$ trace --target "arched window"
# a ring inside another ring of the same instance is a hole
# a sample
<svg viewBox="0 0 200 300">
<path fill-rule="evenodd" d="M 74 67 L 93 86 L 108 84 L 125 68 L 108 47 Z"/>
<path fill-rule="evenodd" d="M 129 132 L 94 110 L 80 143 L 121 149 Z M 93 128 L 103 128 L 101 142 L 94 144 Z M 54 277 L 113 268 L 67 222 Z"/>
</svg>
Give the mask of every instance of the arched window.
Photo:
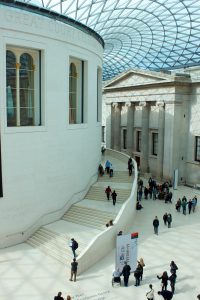
<svg viewBox="0 0 200 300">
<path fill-rule="evenodd" d="M 36 126 L 41 125 L 41 94 L 40 59 L 40 51 L 36 50 L 28 49 L 27 50 L 12 46 L 8 46 L 6 53 L 6 77 L 7 81 L 6 85 L 7 89 L 7 126 Z"/>
<path fill-rule="evenodd" d="M 69 123 L 73 124 L 76 123 L 77 123 L 77 117 L 76 119 L 77 111 L 77 74 L 76 67 L 74 63 L 72 63 L 70 64 L 69 81 Z"/>
<path fill-rule="evenodd" d="M 15 54 L 11 51 L 7 50 L 6 53 L 6 86 L 7 106 L 7 122 L 8 126 L 15 126 L 16 124 L 16 58 Z"/>
<path fill-rule="evenodd" d="M 31 55 L 27 53 L 23 53 L 20 57 L 20 69 L 19 73 L 20 89 L 20 123 L 22 126 L 29 125 L 34 125 L 34 63 L 33 59 Z"/>
</svg>

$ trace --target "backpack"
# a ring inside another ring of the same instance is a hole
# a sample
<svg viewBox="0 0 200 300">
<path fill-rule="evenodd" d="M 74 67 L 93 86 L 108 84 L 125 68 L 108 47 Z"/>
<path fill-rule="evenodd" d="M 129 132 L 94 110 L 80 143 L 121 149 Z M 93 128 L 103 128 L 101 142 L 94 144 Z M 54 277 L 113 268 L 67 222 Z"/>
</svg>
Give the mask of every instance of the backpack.
<svg viewBox="0 0 200 300">
<path fill-rule="evenodd" d="M 76 241 L 74 241 L 74 249 L 76 250 L 78 247 L 78 242 Z"/>
</svg>

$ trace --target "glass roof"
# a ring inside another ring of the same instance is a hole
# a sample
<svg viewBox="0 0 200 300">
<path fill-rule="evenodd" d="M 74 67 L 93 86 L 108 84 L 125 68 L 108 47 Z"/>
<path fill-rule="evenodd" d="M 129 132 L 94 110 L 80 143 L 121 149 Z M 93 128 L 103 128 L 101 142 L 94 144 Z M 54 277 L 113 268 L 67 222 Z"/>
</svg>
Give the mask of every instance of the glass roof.
<svg viewBox="0 0 200 300">
<path fill-rule="evenodd" d="M 200 0 L 21 0 L 20 2 L 40 6 L 67 16 L 76 20 L 86 25 L 101 35 L 105 42 L 103 76 L 105 80 L 109 79 L 118 74 L 131 68 L 138 68 L 154 70 L 171 69 L 189 66 L 198 65 L 200 61 Z"/>
</svg>

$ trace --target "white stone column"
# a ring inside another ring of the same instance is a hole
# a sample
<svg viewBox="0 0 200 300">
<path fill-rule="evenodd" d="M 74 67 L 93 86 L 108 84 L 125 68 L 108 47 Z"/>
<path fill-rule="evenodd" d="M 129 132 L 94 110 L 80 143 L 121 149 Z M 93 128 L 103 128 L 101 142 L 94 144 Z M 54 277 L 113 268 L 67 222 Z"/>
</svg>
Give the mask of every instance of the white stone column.
<svg viewBox="0 0 200 300">
<path fill-rule="evenodd" d="M 111 123 L 111 145 L 113 149 L 120 151 L 121 149 L 121 104 L 119 103 L 113 103 L 112 106 Z"/>
<path fill-rule="evenodd" d="M 134 108 L 135 110 L 134 104 L 130 102 L 126 102 L 125 104 L 127 108 L 127 153 L 130 155 L 132 155 L 133 149 L 133 135 L 134 119 Z"/>
<path fill-rule="evenodd" d="M 164 125 L 165 119 L 164 102 L 162 101 L 158 101 L 156 104 L 156 105 L 159 109 L 158 114 L 158 147 L 157 164 L 157 177 L 158 179 L 162 179 L 163 177 L 163 165 L 164 147 Z"/>
<path fill-rule="evenodd" d="M 142 107 L 142 123 L 141 142 L 141 160 L 140 164 L 141 172 L 144 173 L 149 172 L 149 166 L 148 162 L 149 152 L 149 105 L 148 103 L 144 101 L 145 102 L 140 102 L 139 105 L 140 106 Z"/>
</svg>

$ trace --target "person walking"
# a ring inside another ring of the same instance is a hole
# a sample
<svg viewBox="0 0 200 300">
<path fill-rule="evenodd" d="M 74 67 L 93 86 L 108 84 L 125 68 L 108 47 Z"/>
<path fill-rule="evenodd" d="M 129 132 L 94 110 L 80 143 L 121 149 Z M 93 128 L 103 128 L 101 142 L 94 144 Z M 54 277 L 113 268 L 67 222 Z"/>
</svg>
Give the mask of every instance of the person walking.
<svg viewBox="0 0 200 300">
<path fill-rule="evenodd" d="M 154 290 L 152 284 L 149 285 L 150 291 L 149 290 L 146 294 L 147 299 L 150 300 L 154 300 Z"/>
<path fill-rule="evenodd" d="M 173 293 L 172 292 L 167 290 L 162 290 L 164 291 L 158 291 L 158 295 L 162 295 L 164 299 L 165 300 L 171 300 L 173 297 Z"/>
<path fill-rule="evenodd" d="M 185 196 L 182 198 L 181 207 L 182 205 L 183 214 L 186 215 L 186 212 L 187 200 Z"/>
<path fill-rule="evenodd" d="M 153 221 L 154 232 L 157 236 L 158 234 L 159 221 L 157 216 L 155 216 L 155 219 Z"/>
<path fill-rule="evenodd" d="M 76 257 L 77 256 L 75 251 L 78 249 L 78 243 L 73 237 L 71 240 L 71 245 L 70 246 L 72 250 L 74 257 Z"/>
<path fill-rule="evenodd" d="M 105 189 L 106 197 L 107 195 L 107 200 L 111 199 L 110 198 L 110 195 L 112 191 L 111 190 L 110 186 L 109 186 Z"/>
<path fill-rule="evenodd" d="M 127 287 L 128 287 L 128 283 L 130 274 L 131 267 L 128 265 L 126 261 L 125 260 L 124 265 L 121 275 L 122 274 L 124 278 L 124 286 Z"/>
<path fill-rule="evenodd" d="M 113 166 L 110 162 L 110 166 L 109 175 L 111 177 L 113 177 Z"/>
<path fill-rule="evenodd" d="M 194 214 L 197 204 L 197 196 L 193 196 L 195 197 L 192 199 L 192 208 Z"/>
<path fill-rule="evenodd" d="M 189 199 L 188 204 L 188 212 L 190 215 L 192 208 L 192 207 L 193 203 L 192 205 L 192 201 L 193 200 Z"/>
<path fill-rule="evenodd" d="M 133 175 L 132 174 L 133 166 L 133 162 L 131 156 L 128 161 L 128 164 L 129 176 Z"/>
<path fill-rule="evenodd" d="M 162 291 L 165 290 L 167 290 L 168 280 L 168 275 L 166 271 L 164 271 L 162 275 L 163 276 L 159 276 L 157 275 L 158 280 L 159 279 L 161 279 L 162 287 Z"/>
<path fill-rule="evenodd" d="M 109 160 L 107 160 L 105 164 L 105 170 L 107 173 L 108 175 L 110 171 L 110 164 L 111 164 Z"/>
<path fill-rule="evenodd" d="M 172 215 L 169 213 L 167 216 L 168 229 L 169 228 L 171 228 L 172 219 Z"/>
<path fill-rule="evenodd" d="M 58 295 L 54 297 L 54 300 L 64 300 L 64 298 L 62 296 L 62 292 L 58 292 Z"/>
<path fill-rule="evenodd" d="M 181 199 L 179 198 L 176 203 L 175 207 L 176 207 L 177 212 L 180 212 L 181 206 Z"/>
<path fill-rule="evenodd" d="M 114 207 L 116 203 L 117 193 L 114 191 L 116 190 L 114 190 L 111 195 L 112 197 Z"/>
<path fill-rule="evenodd" d="M 167 225 L 168 214 L 166 212 L 163 216 L 164 225 Z"/>
<path fill-rule="evenodd" d="M 76 282 L 76 278 L 77 274 L 78 264 L 76 260 L 76 258 L 74 258 L 71 264 L 71 276 L 69 280 L 72 281 L 73 281 L 74 278 L 74 282 Z"/>
</svg>

